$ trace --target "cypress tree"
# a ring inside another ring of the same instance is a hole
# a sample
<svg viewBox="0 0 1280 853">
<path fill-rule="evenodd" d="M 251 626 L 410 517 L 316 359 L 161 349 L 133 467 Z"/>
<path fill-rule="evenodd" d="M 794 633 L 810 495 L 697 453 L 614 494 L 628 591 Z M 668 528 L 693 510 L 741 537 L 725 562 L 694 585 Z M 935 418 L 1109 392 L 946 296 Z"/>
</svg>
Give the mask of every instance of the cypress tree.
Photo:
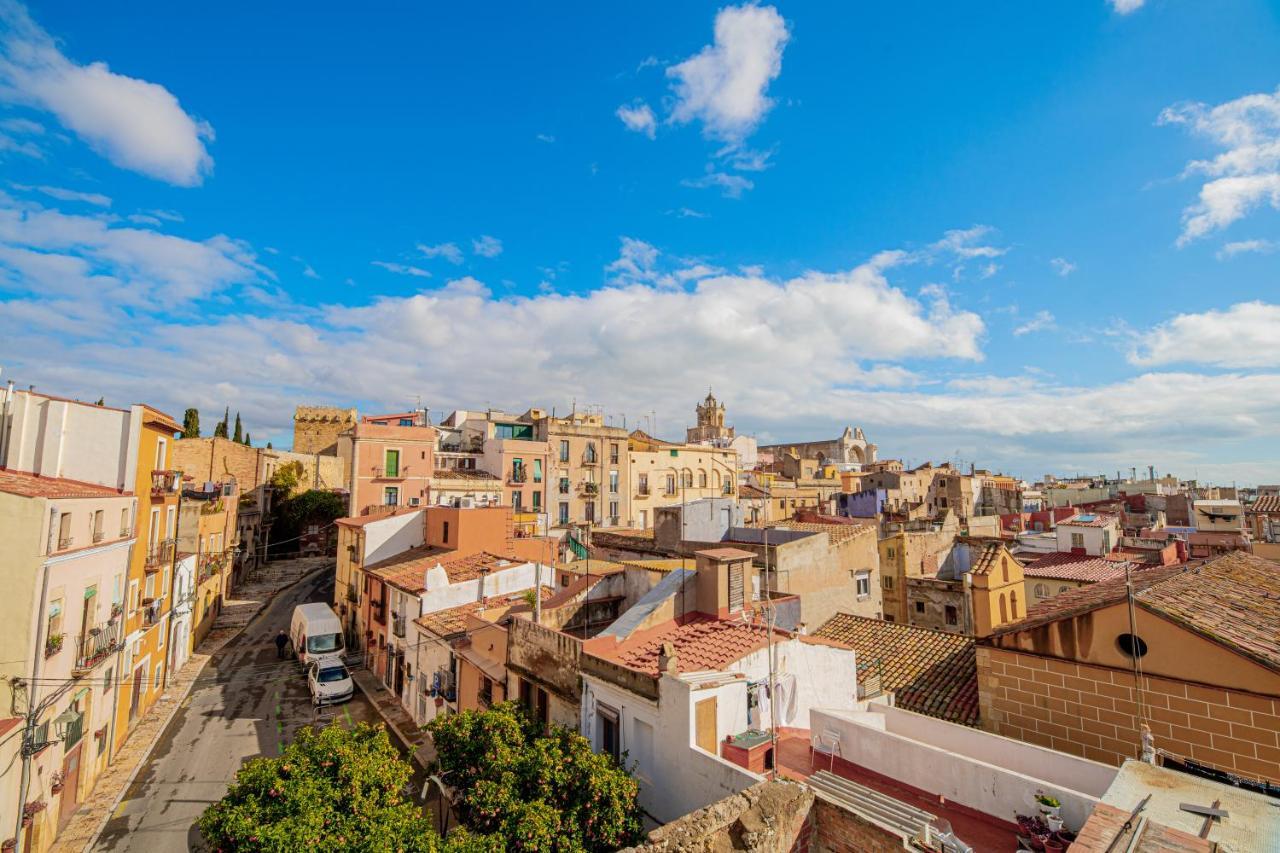
<svg viewBox="0 0 1280 853">
<path fill-rule="evenodd" d="M 247 446 L 252 446 L 250 434 L 246 430 L 244 438 L 244 444 Z"/>
<path fill-rule="evenodd" d="M 228 438 L 229 407 L 228 406 L 221 422 L 216 425 L 214 433 L 214 437 L 223 438 Z"/>
<path fill-rule="evenodd" d="M 195 408 L 189 408 L 185 410 L 183 423 L 182 438 L 200 438 L 199 415 L 199 411 Z"/>
<path fill-rule="evenodd" d="M 235 443 L 244 443 L 244 437 L 240 415 L 237 411 L 232 439 Z"/>
</svg>

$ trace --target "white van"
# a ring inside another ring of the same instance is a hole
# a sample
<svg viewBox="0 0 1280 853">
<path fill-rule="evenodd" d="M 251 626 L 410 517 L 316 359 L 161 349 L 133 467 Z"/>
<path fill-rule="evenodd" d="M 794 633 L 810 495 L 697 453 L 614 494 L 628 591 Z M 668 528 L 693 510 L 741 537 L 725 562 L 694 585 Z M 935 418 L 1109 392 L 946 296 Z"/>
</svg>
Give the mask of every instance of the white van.
<svg viewBox="0 0 1280 853">
<path fill-rule="evenodd" d="M 331 608 L 326 603 L 309 603 L 296 606 L 291 621 L 290 637 L 295 654 L 303 665 L 327 659 L 340 661 L 344 650 L 344 641 L 341 623 Z"/>
</svg>

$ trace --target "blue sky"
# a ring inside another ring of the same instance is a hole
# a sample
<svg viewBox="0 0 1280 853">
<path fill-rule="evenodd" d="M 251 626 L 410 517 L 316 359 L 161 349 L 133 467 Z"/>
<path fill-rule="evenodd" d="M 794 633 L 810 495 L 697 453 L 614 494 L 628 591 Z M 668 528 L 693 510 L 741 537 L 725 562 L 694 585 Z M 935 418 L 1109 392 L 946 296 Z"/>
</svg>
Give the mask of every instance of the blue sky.
<svg viewBox="0 0 1280 853">
<path fill-rule="evenodd" d="M 0 3 L 0 366 L 17 382 L 83 398 L 200 408 L 210 424 L 225 405 L 242 412 L 255 439 L 287 444 L 294 403 L 334 402 L 369 409 L 484 407 L 599 405 L 620 424 L 655 412 L 659 433 L 677 437 L 709 384 L 726 403 L 735 426 L 768 441 L 814 439 L 858 423 L 888 456 L 962 459 L 1028 476 L 1151 465 L 1186 476 L 1253 482 L 1279 479 L 1280 358 L 1276 277 L 1280 232 L 1280 22 L 1274 3 L 1075 0 L 1058 3 L 647 4 L 642 11 L 598 4 L 478 11 L 422 5 L 130 5 L 128 12 L 76 2 Z"/>
</svg>

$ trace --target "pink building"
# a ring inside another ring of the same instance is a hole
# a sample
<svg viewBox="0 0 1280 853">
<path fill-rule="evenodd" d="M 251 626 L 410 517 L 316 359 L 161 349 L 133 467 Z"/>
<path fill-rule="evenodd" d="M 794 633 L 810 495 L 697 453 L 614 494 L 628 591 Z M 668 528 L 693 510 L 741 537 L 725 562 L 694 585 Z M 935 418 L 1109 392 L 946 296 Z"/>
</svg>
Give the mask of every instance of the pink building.
<svg viewBox="0 0 1280 853">
<path fill-rule="evenodd" d="M 349 480 L 350 514 L 360 515 L 396 507 L 424 506 L 428 504 L 431 479 L 434 471 L 437 431 L 434 427 L 419 425 L 400 425 L 398 416 L 391 416 L 392 423 L 381 422 L 376 418 L 367 418 L 338 437 L 338 454 L 345 460 Z"/>
</svg>

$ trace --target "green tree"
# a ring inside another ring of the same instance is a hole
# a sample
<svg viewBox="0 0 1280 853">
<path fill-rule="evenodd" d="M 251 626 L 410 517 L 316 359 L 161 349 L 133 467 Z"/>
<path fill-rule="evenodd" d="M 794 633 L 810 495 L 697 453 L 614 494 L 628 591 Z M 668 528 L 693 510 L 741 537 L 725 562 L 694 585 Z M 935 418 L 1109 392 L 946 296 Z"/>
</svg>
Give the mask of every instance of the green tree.
<svg viewBox="0 0 1280 853">
<path fill-rule="evenodd" d="M 266 449 L 273 449 L 272 442 L 268 441 L 266 445 Z"/>
<path fill-rule="evenodd" d="M 206 840 L 219 850 L 250 851 L 293 851 L 436 851 L 443 848 L 426 815 L 404 794 L 413 771 L 391 744 L 383 728 L 361 723 L 351 730 L 335 724 L 317 731 L 304 727 L 279 757 L 252 758 L 238 772 L 226 795 L 205 811 L 197 823 Z"/>
<path fill-rule="evenodd" d="M 244 443 L 244 437 L 241 420 L 240 413 L 237 412 L 232 440 L 237 443 Z"/>
<path fill-rule="evenodd" d="M 224 414 L 224 418 L 215 426 L 214 437 L 221 438 L 228 438 L 229 410 L 229 405 Z"/>
<path fill-rule="evenodd" d="M 184 414 L 182 434 L 182 438 L 200 438 L 199 414 L 198 409 L 194 408 L 187 408 Z"/>
<path fill-rule="evenodd" d="M 252 446 L 251 438 L 250 433 L 246 430 L 244 437 L 244 444 L 247 446 Z"/>
<path fill-rule="evenodd" d="M 294 460 L 278 467 L 271 477 L 270 482 L 277 492 L 277 497 L 284 498 L 290 497 L 299 484 L 305 472 L 304 468 L 300 461 Z"/>
<path fill-rule="evenodd" d="M 459 809 L 462 819 L 477 833 L 495 834 L 513 848 L 548 851 L 610 851 L 636 843 L 642 836 L 641 811 L 637 801 L 638 783 L 608 755 L 593 752 L 587 740 L 575 732 L 555 725 L 545 732 L 513 703 L 503 703 L 485 711 L 469 711 L 436 718 L 428 724 L 437 752 L 436 770 L 460 793 Z"/>
</svg>

